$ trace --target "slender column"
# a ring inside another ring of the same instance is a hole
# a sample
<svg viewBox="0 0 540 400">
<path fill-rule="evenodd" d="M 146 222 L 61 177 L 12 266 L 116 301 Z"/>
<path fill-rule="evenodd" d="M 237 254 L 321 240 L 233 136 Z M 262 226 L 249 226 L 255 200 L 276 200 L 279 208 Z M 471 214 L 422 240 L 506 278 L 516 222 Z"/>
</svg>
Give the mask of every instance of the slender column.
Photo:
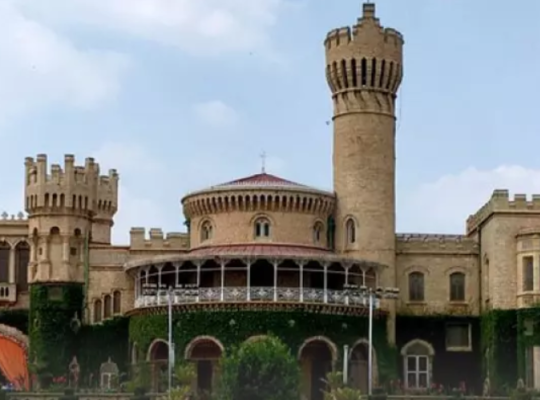
<svg viewBox="0 0 540 400">
<path fill-rule="evenodd" d="M 345 265 L 345 280 L 344 285 L 345 287 L 349 284 L 348 279 L 348 274 L 350 266 L 351 265 L 347 265 L 346 267 Z M 349 296 L 348 292 L 345 293 L 347 293 L 345 297 L 345 304 L 348 305 L 349 305 Z"/>
<path fill-rule="evenodd" d="M 278 267 L 279 263 L 278 261 L 274 261 L 273 263 L 274 271 L 274 302 L 277 302 L 278 300 Z"/>
<path fill-rule="evenodd" d="M 180 267 L 181 266 L 176 265 L 175 268 L 175 287 L 179 287 L 180 285 L 180 281 L 179 277 L 180 271 L 179 273 Z"/>
<path fill-rule="evenodd" d="M 197 303 L 200 302 L 200 289 L 201 271 L 201 262 L 197 262 L 196 265 L 196 270 L 197 268 L 196 275 L 196 280 L 197 292 L 196 301 Z"/>
<path fill-rule="evenodd" d="M 15 254 L 16 250 L 14 245 L 10 247 L 9 259 L 8 278 L 8 282 L 11 283 L 15 283 L 16 278 L 15 275 Z"/>
<path fill-rule="evenodd" d="M 251 262 L 249 259 L 246 263 L 247 267 L 247 285 L 246 283 L 247 291 L 247 300 L 248 302 L 251 301 L 251 285 L 250 281 L 251 277 Z"/>
<path fill-rule="evenodd" d="M 300 274 L 299 278 L 300 302 L 303 302 L 304 300 L 304 277 L 303 272 L 304 262 L 299 262 L 299 274 Z"/>
<path fill-rule="evenodd" d="M 324 286 L 323 293 L 324 303 L 328 303 L 328 293 L 327 289 L 328 279 L 327 280 L 328 274 L 328 264 L 326 264 L 323 266 L 324 272 Z"/>
<path fill-rule="evenodd" d="M 162 278 L 161 274 L 163 266 L 164 265 L 162 265 L 158 267 L 158 277 L 157 300 L 157 304 L 160 305 L 161 303 L 161 292 Z"/>
<path fill-rule="evenodd" d="M 221 290 L 220 301 L 224 302 L 224 297 L 225 277 L 225 265 L 224 261 L 221 261 L 220 265 L 221 267 Z"/>
</svg>

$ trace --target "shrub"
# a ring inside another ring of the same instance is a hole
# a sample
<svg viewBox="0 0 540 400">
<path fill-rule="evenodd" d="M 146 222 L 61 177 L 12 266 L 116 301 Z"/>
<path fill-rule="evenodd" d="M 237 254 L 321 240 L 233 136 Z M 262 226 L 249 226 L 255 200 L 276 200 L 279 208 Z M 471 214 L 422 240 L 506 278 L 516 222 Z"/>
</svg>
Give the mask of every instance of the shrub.
<svg viewBox="0 0 540 400">
<path fill-rule="evenodd" d="M 298 400 L 299 396 L 300 369 L 297 361 L 285 344 L 275 337 L 265 337 L 258 340 L 244 343 L 237 348 L 227 357 L 222 360 L 222 372 L 218 399 L 223 400 Z"/>
</svg>

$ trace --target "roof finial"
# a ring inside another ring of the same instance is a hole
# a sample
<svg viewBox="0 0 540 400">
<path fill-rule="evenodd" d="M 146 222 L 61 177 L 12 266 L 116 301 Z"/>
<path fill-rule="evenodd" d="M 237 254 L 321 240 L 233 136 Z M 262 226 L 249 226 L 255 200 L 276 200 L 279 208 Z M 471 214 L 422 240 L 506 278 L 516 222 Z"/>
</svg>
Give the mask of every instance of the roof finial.
<svg viewBox="0 0 540 400">
<path fill-rule="evenodd" d="M 261 161 L 261 171 L 263 174 L 266 173 L 266 152 L 264 151 L 262 151 L 261 155 L 260 153 Z"/>
</svg>

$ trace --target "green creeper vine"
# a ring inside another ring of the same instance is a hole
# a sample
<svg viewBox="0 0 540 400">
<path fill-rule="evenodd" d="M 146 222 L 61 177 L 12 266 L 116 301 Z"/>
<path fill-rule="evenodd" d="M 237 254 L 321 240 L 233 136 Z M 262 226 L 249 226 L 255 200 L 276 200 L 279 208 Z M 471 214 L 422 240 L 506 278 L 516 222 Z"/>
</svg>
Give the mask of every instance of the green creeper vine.
<svg viewBox="0 0 540 400">
<path fill-rule="evenodd" d="M 183 359 L 185 348 L 189 342 L 198 336 L 205 335 L 216 337 L 227 349 L 239 344 L 251 336 L 266 334 L 273 334 L 285 342 L 295 355 L 306 338 L 317 336 L 326 336 L 336 344 L 341 359 L 344 344 L 352 345 L 358 338 L 367 337 L 368 320 L 364 317 L 318 314 L 302 311 L 248 311 L 196 311 L 175 314 L 173 318 L 174 338 L 177 359 Z M 167 315 L 131 316 L 129 331 L 130 340 L 136 344 L 139 351 L 139 359 L 145 355 L 152 341 L 157 338 L 166 339 L 168 330 Z M 397 352 L 387 344 L 386 319 L 378 317 L 374 323 L 374 345 L 376 350 L 381 383 L 397 377 Z"/>
<path fill-rule="evenodd" d="M 515 388 L 518 377 L 518 359 L 518 342 L 520 341 L 518 333 L 518 311 L 514 310 L 493 310 L 483 314 L 481 317 L 483 366 L 484 372 L 484 377 L 489 376 L 492 387 L 500 390 L 504 388 Z"/>
<path fill-rule="evenodd" d="M 55 376 L 64 375 L 72 358 L 77 350 L 77 333 L 80 326 L 80 319 L 82 315 L 83 297 L 83 284 L 65 283 L 56 285 L 35 284 L 30 287 L 29 333 L 30 345 L 29 360 L 35 373 L 41 375 L 45 373 Z"/>
</svg>

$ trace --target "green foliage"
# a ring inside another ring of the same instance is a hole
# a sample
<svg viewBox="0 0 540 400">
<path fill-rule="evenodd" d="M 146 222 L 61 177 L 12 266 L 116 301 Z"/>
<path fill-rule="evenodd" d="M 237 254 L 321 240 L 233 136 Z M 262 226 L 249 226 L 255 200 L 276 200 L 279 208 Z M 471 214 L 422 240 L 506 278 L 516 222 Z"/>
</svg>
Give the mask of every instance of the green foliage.
<svg viewBox="0 0 540 400">
<path fill-rule="evenodd" d="M 484 313 L 481 317 L 481 323 L 482 337 L 481 337 L 484 368 L 484 377 L 489 376 L 495 393 L 505 392 L 507 387 L 515 387 L 518 376 L 517 360 L 516 355 L 518 351 L 518 322 L 517 315 L 518 311 L 514 310 L 501 310 L 497 309 Z"/>
<path fill-rule="evenodd" d="M 344 344 L 351 345 L 361 337 L 367 337 L 368 323 L 367 317 L 322 314 L 304 311 L 245 311 L 240 308 L 227 311 L 197 311 L 174 314 L 174 339 L 177 359 L 182 359 L 186 345 L 197 336 L 210 335 L 221 341 L 227 349 L 235 346 L 252 336 L 270 334 L 280 338 L 290 347 L 292 353 L 296 355 L 303 342 L 308 338 L 319 335 L 328 337 L 341 349 Z M 130 341 L 136 342 L 141 355 L 145 354 L 152 341 L 157 338 L 167 339 L 167 315 L 142 315 L 131 317 L 129 331 Z M 374 322 L 374 346 L 377 352 L 380 382 L 384 382 L 397 377 L 397 350 L 387 344 L 386 318 L 376 318 Z"/>
<path fill-rule="evenodd" d="M 327 374 L 326 379 L 327 389 L 324 393 L 324 400 L 358 400 L 362 398 L 362 393 L 357 389 L 352 388 L 344 384 L 343 379 L 343 372 L 331 372 Z"/>
<path fill-rule="evenodd" d="M 194 364 L 190 363 L 182 363 L 175 366 L 175 387 L 171 389 L 170 396 L 170 400 L 182 400 L 195 399 L 196 397 L 191 388 L 191 384 L 193 383 L 197 376 L 196 371 Z"/>
<path fill-rule="evenodd" d="M 74 283 L 64 283 L 56 285 L 34 284 L 30 286 L 29 338 L 30 342 L 30 362 L 34 364 L 34 371 L 43 378 L 42 374 L 47 374 L 49 379 L 53 376 L 65 375 L 72 357 L 76 354 L 78 325 L 74 324 L 74 317 L 81 318 L 83 305 L 83 285 Z"/>
<path fill-rule="evenodd" d="M 82 326 L 78 334 L 78 343 L 77 356 L 81 369 L 82 376 L 87 376 L 91 373 L 96 377 L 102 363 L 106 362 L 109 358 L 118 365 L 120 371 L 127 372 L 129 364 L 129 317 L 117 317 L 97 325 L 86 325 Z"/>
<path fill-rule="evenodd" d="M 220 398 L 224 400 L 297 400 L 299 396 L 300 372 L 297 360 L 291 353 L 288 347 L 276 337 L 266 337 L 256 340 L 242 343 L 239 347 L 235 348 L 222 362 L 222 372 L 220 386 Z"/>
<path fill-rule="evenodd" d="M 131 375 L 132 379 L 126 383 L 126 387 L 127 391 L 135 393 L 138 396 L 142 396 L 146 393 L 151 389 L 151 381 L 152 377 L 150 364 L 146 362 L 140 362 L 133 366 L 132 373 Z"/>
</svg>

